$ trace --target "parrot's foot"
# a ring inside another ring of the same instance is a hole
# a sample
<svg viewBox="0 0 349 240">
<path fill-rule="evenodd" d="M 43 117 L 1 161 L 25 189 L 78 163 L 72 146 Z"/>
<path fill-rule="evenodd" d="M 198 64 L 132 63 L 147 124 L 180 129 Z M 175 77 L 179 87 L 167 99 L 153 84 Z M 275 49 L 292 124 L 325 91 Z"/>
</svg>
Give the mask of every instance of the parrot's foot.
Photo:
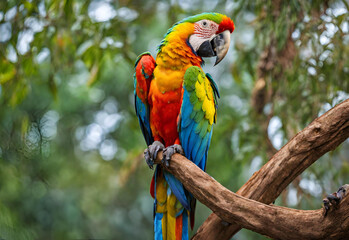
<svg viewBox="0 0 349 240">
<path fill-rule="evenodd" d="M 178 153 L 182 155 L 184 155 L 184 151 L 181 145 L 175 144 L 165 148 L 163 151 L 163 156 L 162 163 L 167 167 L 169 167 L 169 163 L 171 158 L 173 154 Z"/>
<path fill-rule="evenodd" d="M 157 156 L 158 152 L 163 150 L 165 148 L 163 144 L 162 143 L 158 141 L 154 141 L 144 152 L 144 157 L 146 161 L 146 162 L 150 169 L 153 169 L 154 162 Z"/>
<path fill-rule="evenodd" d="M 342 199 L 345 195 L 348 190 L 349 192 L 349 184 L 346 184 L 339 188 L 338 191 L 332 194 L 328 195 L 327 196 L 324 200 L 323 198 L 324 208 L 324 216 L 326 216 L 331 206 L 337 206 Z"/>
</svg>

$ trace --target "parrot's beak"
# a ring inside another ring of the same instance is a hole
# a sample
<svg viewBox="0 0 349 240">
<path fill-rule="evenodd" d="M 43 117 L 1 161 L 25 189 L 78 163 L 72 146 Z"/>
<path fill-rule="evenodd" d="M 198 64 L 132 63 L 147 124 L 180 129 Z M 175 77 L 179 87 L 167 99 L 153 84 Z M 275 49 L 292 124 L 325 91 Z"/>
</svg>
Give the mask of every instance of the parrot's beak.
<svg viewBox="0 0 349 240">
<path fill-rule="evenodd" d="M 210 41 L 214 43 L 211 43 L 213 47 L 213 51 L 215 52 L 217 56 L 215 64 L 216 65 L 225 57 L 229 49 L 230 43 L 230 31 L 228 30 L 223 31 Z"/>
<path fill-rule="evenodd" d="M 197 54 L 202 57 L 211 57 L 216 56 L 216 60 L 215 65 L 216 65 L 224 58 L 227 53 L 229 49 L 230 43 L 230 30 L 226 30 L 221 33 L 217 35 L 216 35 L 210 40 L 208 40 L 202 43 L 197 51 Z"/>
</svg>

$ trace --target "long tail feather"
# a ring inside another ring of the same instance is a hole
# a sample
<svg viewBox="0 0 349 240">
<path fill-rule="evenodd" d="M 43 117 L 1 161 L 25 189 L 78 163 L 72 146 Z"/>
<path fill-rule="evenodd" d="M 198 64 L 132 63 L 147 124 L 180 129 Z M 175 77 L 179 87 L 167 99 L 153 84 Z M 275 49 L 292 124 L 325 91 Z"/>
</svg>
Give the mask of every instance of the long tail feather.
<svg viewBox="0 0 349 240">
<path fill-rule="evenodd" d="M 169 185 L 172 191 L 177 198 L 184 207 L 188 210 L 190 210 L 190 205 L 187 203 L 189 202 L 186 195 L 186 191 L 183 186 L 182 183 L 171 174 L 167 172 L 164 172 L 164 174 L 165 178 Z"/>
<path fill-rule="evenodd" d="M 164 213 L 157 213 L 155 214 L 154 223 L 154 234 L 155 232 L 154 239 L 157 240 L 163 240 L 162 224 L 163 214 Z"/>
<path fill-rule="evenodd" d="M 189 228 L 188 217 L 188 210 L 184 208 L 182 204 L 171 190 L 169 184 L 166 180 L 163 169 L 161 167 L 157 167 L 155 171 L 151 189 L 153 192 L 151 193 L 154 198 L 154 236 L 155 240 L 188 240 L 188 232 Z M 188 195 L 190 198 L 192 197 Z"/>
<path fill-rule="evenodd" d="M 175 226 L 176 230 L 175 232 L 176 234 L 176 239 L 181 239 L 182 237 L 183 220 L 183 214 L 182 214 L 176 218 L 176 228 Z"/>
<path fill-rule="evenodd" d="M 182 216 L 182 240 L 187 240 L 189 239 L 188 226 L 188 213 L 187 211 L 183 211 Z"/>
</svg>

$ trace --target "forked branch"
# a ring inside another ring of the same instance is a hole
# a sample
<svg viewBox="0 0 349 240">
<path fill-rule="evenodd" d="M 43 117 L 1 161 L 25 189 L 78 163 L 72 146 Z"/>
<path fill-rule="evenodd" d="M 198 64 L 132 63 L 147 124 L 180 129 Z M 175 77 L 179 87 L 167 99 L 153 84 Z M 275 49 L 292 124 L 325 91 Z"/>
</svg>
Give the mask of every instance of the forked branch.
<svg viewBox="0 0 349 240">
<path fill-rule="evenodd" d="M 309 125 L 295 136 L 281 149 L 257 172 L 237 191 L 237 194 L 260 202 L 268 204 L 272 203 L 287 186 L 299 175 L 323 155 L 339 146 L 344 141 L 349 137 L 349 98 L 336 106 L 315 120 Z M 227 226 L 216 214 L 212 213 L 198 230 L 193 240 L 203 240 L 215 239 L 228 240 L 237 232 L 242 228 L 236 223 Z"/>
<path fill-rule="evenodd" d="M 227 189 L 198 167 L 191 161 L 180 155 L 177 154 L 172 157 L 170 165 L 167 169 L 178 178 L 189 191 L 201 202 L 208 207 L 219 216 L 223 220 L 229 223 L 236 222 L 243 227 L 275 239 L 340 239 L 346 237 L 349 231 L 349 194 L 346 195 L 336 208 L 331 208 L 325 218 L 323 209 L 315 210 L 299 210 L 264 204 L 241 196 L 234 193 Z M 160 153 L 156 162 L 160 162 L 163 153 Z"/>
<path fill-rule="evenodd" d="M 346 100 L 315 120 L 293 138 L 280 150 L 258 171 L 250 179 L 236 194 L 228 190 L 186 158 L 177 154 L 172 157 L 170 166 L 168 170 L 175 175 L 196 198 L 211 209 L 218 215 L 212 214 L 201 227 L 193 239 L 228 239 L 242 227 L 279 239 L 294 239 L 341 238 L 343 233 L 349 232 L 349 200 L 346 196 L 335 213 L 330 213 L 324 218 L 320 210 L 306 211 L 297 210 L 263 204 L 269 204 L 276 199 L 283 189 L 307 168 L 325 153 L 335 148 L 349 137 L 349 100 Z M 158 164 L 163 154 L 159 154 L 157 161 Z M 232 224 L 227 226 L 221 219 Z M 254 199 L 260 202 L 254 201 L 246 198 Z"/>
</svg>

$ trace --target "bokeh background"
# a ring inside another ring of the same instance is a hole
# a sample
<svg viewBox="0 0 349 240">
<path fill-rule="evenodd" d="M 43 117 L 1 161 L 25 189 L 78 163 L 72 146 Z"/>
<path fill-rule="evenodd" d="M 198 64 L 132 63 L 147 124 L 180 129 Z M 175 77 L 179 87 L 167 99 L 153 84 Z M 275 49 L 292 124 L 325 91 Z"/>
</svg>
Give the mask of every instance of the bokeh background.
<svg viewBox="0 0 349 240">
<path fill-rule="evenodd" d="M 152 173 L 143 160 L 142 153 L 146 146 L 139 128 L 133 105 L 133 65 L 138 54 L 149 50 L 155 58 L 157 47 L 170 26 L 185 17 L 206 11 L 214 11 L 226 14 L 235 21 L 236 26 L 228 56 L 217 66 L 213 68 L 213 59 L 207 59 L 204 70 L 211 73 L 218 84 L 221 98 L 206 171 L 230 190 L 236 191 L 285 143 L 314 119 L 338 103 L 349 98 L 349 2 L 344 0 L 333 1 L 299 0 L 286 1 L 256 0 L 166 0 L 161 1 L 119 0 L 10 0 L 0 2 L 0 239 L 151 239 L 153 235 L 152 218 L 152 200 L 148 191 Z M 349 182 L 349 140 L 336 150 L 324 156 L 293 182 L 279 197 L 275 204 L 302 209 L 320 209 L 324 194 L 336 191 L 339 186 Z M 198 204 L 194 233 L 211 212 L 204 205 Z M 244 229 L 232 239 L 264 239 L 264 237 Z"/>
</svg>

